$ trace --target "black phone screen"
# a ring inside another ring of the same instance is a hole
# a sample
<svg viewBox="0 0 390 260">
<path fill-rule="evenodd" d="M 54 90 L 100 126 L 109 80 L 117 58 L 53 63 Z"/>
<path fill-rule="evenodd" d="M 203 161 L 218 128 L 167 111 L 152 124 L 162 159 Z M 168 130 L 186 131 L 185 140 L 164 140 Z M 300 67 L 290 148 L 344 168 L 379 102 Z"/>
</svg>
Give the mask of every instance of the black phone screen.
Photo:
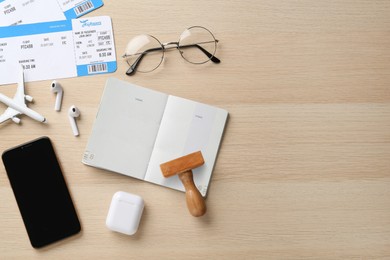
<svg viewBox="0 0 390 260">
<path fill-rule="evenodd" d="M 38 248 L 80 232 L 81 228 L 76 212 L 63 175 L 50 140 L 47 136 L 38 139 L 8 150 L 3 153 L 2 158 L 11 185 L 31 243 L 33 247 Z"/>
</svg>

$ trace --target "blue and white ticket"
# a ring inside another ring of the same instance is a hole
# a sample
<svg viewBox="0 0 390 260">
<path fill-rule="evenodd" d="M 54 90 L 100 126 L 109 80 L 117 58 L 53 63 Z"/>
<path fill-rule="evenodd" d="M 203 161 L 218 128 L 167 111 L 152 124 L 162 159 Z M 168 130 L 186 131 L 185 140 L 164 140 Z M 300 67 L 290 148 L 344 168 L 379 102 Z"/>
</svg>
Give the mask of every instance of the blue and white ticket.
<svg viewBox="0 0 390 260">
<path fill-rule="evenodd" d="M 114 40 L 111 19 L 108 15 L 83 19 L 78 19 L 32 24 L 4 27 L 0 27 L 0 84 L 9 84 L 17 82 L 20 65 L 21 63 L 25 70 L 25 81 L 33 81 L 73 77 L 115 72 L 117 68 Z"/>
<path fill-rule="evenodd" d="M 6 26 L 33 23 L 37 23 L 70 19 L 77 18 L 102 6 L 104 1 L 100 0 L 0 0 L 0 26 Z"/>
</svg>

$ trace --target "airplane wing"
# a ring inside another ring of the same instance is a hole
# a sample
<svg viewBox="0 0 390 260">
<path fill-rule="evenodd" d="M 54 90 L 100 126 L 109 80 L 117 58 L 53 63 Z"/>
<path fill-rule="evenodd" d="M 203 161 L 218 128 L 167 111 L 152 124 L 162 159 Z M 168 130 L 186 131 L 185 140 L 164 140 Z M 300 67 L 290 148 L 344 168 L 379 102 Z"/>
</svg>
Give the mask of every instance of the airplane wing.
<svg viewBox="0 0 390 260">
<path fill-rule="evenodd" d="M 24 75 L 23 66 L 20 71 L 19 79 L 17 89 L 15 94 L 13 100 L 21 106 L 23 106 L 28 107 L 25 103 L 24 83 Z M 0 114 L 0 124 L 10 119 L 13 119 L 14 119 L 14 121 L 14 122 L 20 122 L 20 119 L 16 118 L 15 119 L 14 118 L 16 116 L 21 114 L 20 112 L 16 110 L 9 107 L 5 111 L 1 116 Z"/>
<path fill-rule="evenodd" d="M 11 108 L 7 108 L 9 109 L 6 109 L 4 113 L 1 115 L 0 116 L 0 124 L 18 115 L 20 115 L 20 112 L 17 111 Z"/>
<path fill-rule="evenodd" d="M 19 80 L 17 87 L 16 93 L 15 94 L 13 100 L 20 105 L 27 107 L 26 103 L 25 105 L 26 99 L 25 101 L 24 83 L 24 76 L 23 67 L 20 71 Z"/>
</svg>

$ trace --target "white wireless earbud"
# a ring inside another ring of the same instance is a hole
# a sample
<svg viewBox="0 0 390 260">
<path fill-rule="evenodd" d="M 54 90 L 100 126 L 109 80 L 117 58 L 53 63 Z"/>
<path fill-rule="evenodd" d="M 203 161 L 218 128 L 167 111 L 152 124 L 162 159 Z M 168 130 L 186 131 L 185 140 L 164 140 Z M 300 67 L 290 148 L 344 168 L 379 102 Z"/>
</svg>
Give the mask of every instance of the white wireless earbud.
<svg viewBox="0 0 390 260">
<path fill-rule="evenodd" d="M 71 106 L 68 112 L 68 115 L 71 126 L 74 136 L 78 136 L 79 134 L 78 128 L 76 122 L 76 117 L 78 117 L 80 116 L 80 112 L 78 108 L 73 105 L 74 106 Z"/>
<path fill-rule="evenodd" d="M 60 111 L 61 109 L 62 100 L 63 96 L 63 90 L 61 86 L 58 82 L 54 80 L 51 85 L 51 89 L 53 93 L 57 93 L 55 104 L 55 109 L 56 111 Z"/>
</svg>

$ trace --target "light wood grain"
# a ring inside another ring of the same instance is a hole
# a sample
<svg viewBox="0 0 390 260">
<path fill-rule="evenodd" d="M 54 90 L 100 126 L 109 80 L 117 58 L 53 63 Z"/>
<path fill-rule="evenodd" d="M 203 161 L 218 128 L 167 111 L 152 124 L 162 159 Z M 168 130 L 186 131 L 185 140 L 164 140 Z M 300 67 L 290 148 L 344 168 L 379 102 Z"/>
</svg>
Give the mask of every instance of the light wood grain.
<svg viewBox="0 0 390 260">
<path fill-rule="evenodd" d="M 161 172 L 164 177 L 170 177 L 177 174 L 195 169 L 195 168 L 199 167 L 204 164 L 204 159 L 201 151 L 198 151 L 193 153 L 184 155 L 184 156 L 165 162 L 161 164 L 160 165 Z"/>
<path fill-rule="evenodd" d="M 25 91 L 36 99 L 30 107 L 47 116 L 49 124 L 43 125 L 24 117 L 21 126 L 10 122 L 0 126 L 0 151 L 45 134 L 52 139 L 84 229 L 80 235 L 42 250 L 36 250 L 31 247 L 3 166 L 0 167 L 0 259 L 131 259 L 300 259 L 304 258 L 323 259 L 390 259 L 390 1 L 337 1 L 268 1 L 260 0 L 240 1 L 125 1 L 105 1 L 104 7 L 86 16 L 108 15 L 112 17 L 119 68 L 114 74 L 59 80 L 65 89 L 63 111 L 59 113 L 53 110 L 55 97 L 50 91 L 50 81 L 28 83 Z M 93 123 L 106 79 L 111 76 L 149 88 L 227 109 L 230 116 L 212 179 L 207 200 L 208 212 L 204 217 L 195 218 L 188 214 L 183 193 L 83 165 L 81 160 Z M 183 30 L 191 25 L 201 25 L 210 29 L 220 41 L 216 53 L 222 64 L 192 65 L 183 60 L 178 52 L 169 52 L 160 68 L 149 74 L 138 73 L 132 77 L 125 76 L 127 64 L 120 58 L 129 39 L 141 33 L 149 33 L 164 41 L 176 41 Z M 143 197 L 146 203 L 143 217 L 137 234 L 131 237 L 109 231 L 104 224 L 112 195 L 119 190 L 134 193 Z M 81 117 L 79 121 L 80 137 L 73 137 L 65 111 L 73 103 L 81 109 Z M 12 97 L 16 85 L 0 86 L 0 92 Z"/>
</svg>

